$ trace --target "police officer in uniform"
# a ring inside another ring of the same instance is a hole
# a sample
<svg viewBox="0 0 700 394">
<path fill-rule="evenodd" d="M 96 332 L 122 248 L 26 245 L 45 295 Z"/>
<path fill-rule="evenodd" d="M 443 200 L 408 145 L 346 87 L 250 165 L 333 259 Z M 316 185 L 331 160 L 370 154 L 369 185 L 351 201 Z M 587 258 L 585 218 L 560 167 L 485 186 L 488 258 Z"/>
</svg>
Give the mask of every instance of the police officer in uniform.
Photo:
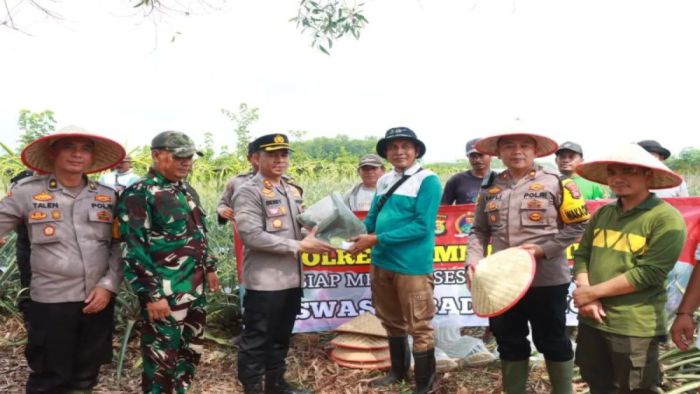
<svg viewBox="0 0 700 394">
<path fill-rule="evenodd" d="M 507 169 L 483 186 L 478 198 L 474 221 L 469 238 L 467 264 L 469 274 L 485 255 L 487 243 L 491 240 L 494 252 L 517 246 L 529 251 L 537 261 L 536 273 L 530 289 L 515 306 L 501 315 L 490 318 L 490 328 L 496 338 L 501 360 L 504 390 L 507 394 L 525 393 L 529 369 L 528 362 L 531 352 L 528 338 L 528 321 L 532 327 L 534 343 L 540 353 L 544 355 L 553 393 L 572 393 L 573 349 L 565 331 L 568 289 L 571 281 L 571 271 L 567 264 L 566 249 L 584 232 L 585 222 L 590 218 L 580 193 L 571 179 L 560 180 L 557 173 L 534 164 L 534 158 L 548 155 L 556 151 L 558 144 L 549 138 L 529 133 L 504 133 L 481 139 L 476 146 L 481 153 L 500 157 Z"/>
<path fill-rule="evenodd" d="M 296 316 L 300 312 L 302 292 L 303 276 L 299 253 L 329 253 L 335 251 L 333 247 L 315 238 L 315 230 L 311 230 L 304 238 L 295 216 L 302 212 L 302 199 L 300 191 L 286 182 L 283 176 L 288 167 L 291 148 L 287 136 L 282 134 L 270 134 L 260 137 L 251 143 L 253 152 L 252 161 L 259 169 L 258 173 L 235 192 L 233 202 L 236 223 L 245 248 L 243 267 L 243 284 L 247 290 L 244 300 L 243 330 L 239 344 L 238 363 L 238 377 L 246 393 L 262 393 L 264 376 L 264 393 L 269 394 L 310 393 L 305 390 L 295 388 L 284 380 L 285 364 L 290 339 Z"/>
<path fill-rule="evenodd" d="M 100 365 L 111 361 L 112 351 L 113 307 L 112 297 L 117 293 L 122 278 L 119 242 L 113 238 L 113 213 L 117 195 L 112 189 L 87 179 L 85 174 L 103 171 L 116 165 L 126 155 L 124 150 L 117 142 L 90 134 L 77 126 L 68 126 L 51 135 L 35 140 L 22 151 L 21 158 L 26 166 L 43 174 L 22 179 L 0 203 L 0 237 L 13 229 L 20 223 L 26 224 L 31 245 L 31 300 L 25 312 L 28 337 L 26 356 L 31 371 L 26 386 L 27 393 L 89 393 L 97 383 Z"/>
<path fill-rule="evenodd" d="M 141 341 L 143 365 L 142 390 L 148 393 L 183 393 L 188 390 L 200 359 L 206 318 L 204 289 L 217 291 L 219 286 L 215 260 L 208 250 L 205 214 L 196 191 L 185 180 L 192 168 L 194 155 L 198 153 L 193 142 L 186 134 L 176 131 L 165 131 L 155 136 L 151 143 L 151 156 L 154 164 L 146 176 L 125 190 L 118 205 L 118 215 L 121 235 L 126 245 L 125 256 L 125 277 L 139 297 L 142 308 L 143 327 Z"/>
</svg>

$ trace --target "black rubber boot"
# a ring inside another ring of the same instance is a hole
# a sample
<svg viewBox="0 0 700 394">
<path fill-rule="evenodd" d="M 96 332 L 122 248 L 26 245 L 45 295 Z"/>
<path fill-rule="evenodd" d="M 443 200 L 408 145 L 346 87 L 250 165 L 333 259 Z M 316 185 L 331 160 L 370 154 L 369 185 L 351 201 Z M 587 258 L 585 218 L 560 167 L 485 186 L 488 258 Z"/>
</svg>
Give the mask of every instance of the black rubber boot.
<svg viewBox="0 0 700 394">
<path fill-rule="evenodd" d="M 410 367 L 410 351 L 407 337 L 389 337 L 389 348 L 390 352 L 391 368 L 388 374 L 380 378 L 374 380 L 369 383 L 369 387 L 382 387 L 405 381 Z"/>
<path fill-rule="evenodd" d="M 265 379 L 265 394 L 313 394 L 313 391 L 308 390 L 295 387 L 287 382 L 284 378 L 285 369 L 278 369 L 278 370 L 266 372 Z"/>
<path fill-rule="evenodd" d="M 436 362 L 434 353 L 434 349 L 430 349 L 424 352 L 415 352 L 413 355 L 415 364 L 414 365 L 414 374 L 416 385 L 416 394 L 424 394 L 431 393 L 436 379 Z"/>
<path fill-rule="evenodd" d="M 258 382 L 254 382 L 248 383 L 243 385 L 244 390 L 244 394 L 263 394 L 263 388 L 262 381 L 256 381 Z"/>
</svg>

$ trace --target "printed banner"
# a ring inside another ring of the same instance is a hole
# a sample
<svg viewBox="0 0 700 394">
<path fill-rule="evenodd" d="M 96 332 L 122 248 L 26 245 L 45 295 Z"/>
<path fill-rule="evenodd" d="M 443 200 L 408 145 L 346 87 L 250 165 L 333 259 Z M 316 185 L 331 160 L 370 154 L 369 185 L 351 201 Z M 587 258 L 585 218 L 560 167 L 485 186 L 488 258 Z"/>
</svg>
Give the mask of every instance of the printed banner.
<svg viewBox="0 0 700 394">
<path fill-rule="evenodd" d="M 301 257 L 304 268 L 304 295 L 301 312 L 297 317 L 295 332 L 328 331 L 365 311 L 373 312 L 369 282 L 370 253 L 363 253 L 353 257 L 340 249 L 335 256 L 328 256 L 303 253 Z M 467 249 L 467 237 L 472 225 L 474 205 L 444 206 L 440 208 L 435 227 L 436 243 L 434 253 L 436 315 L 434 325 L 487 326 L 488 320 L 475 315 L 472 307 L 471 296 L 465 284 L 464 265 Z M 673 288 L 687 284 L 696 245 L 700 239 L 700 198 L 671 198 L 666 200 L 679 210 L 685 219 L 688 230 L 688 240 L 675 270 L 669 277 L 674 280 Z M 576 310 L 569 296 L 569 312 L 566 319 L 569 325 L 577 325 Z M 236 250 L 239 278 L 242 272 L 242 248 L 236 234 Z M 608 201 L 588 201 L 589 212 L 594 211 Z M 670 303 L 680 303 L 680 294 L 677 290 L 675 295 L 670 293 Z M 572 253 L 578 245 L 574 244 L 566 252 L 572 265 Z M 358 217 L 363 218 L 366 213 L 358 212 Z M 575 287 L 572 283 L 570 291 Z"/>
</svg>

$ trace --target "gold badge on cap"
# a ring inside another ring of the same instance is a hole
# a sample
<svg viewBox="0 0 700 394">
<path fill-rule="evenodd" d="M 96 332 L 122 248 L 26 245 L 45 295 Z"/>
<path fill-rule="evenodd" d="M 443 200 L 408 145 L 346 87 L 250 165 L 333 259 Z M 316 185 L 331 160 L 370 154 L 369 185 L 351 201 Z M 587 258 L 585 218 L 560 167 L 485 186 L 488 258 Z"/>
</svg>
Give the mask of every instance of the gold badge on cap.
<svg viewBox="0 0 700 394">
<path fill-rule="evenodd" d="M 60 210 L 53 210 L 51 213 L 51 215 L 52 219 L 57 220 L 61 219 L 61 217 L 62 215 Z"/>
<path fill-rule="evenodd" d="M 43 201 L 41 202 L 49 201 L 53 200 L 54 197 L 50 194 L 49 193 L 44 191 L 44 192 L 39 193 L 32 196 L 33 199 L 37 201 Z"/>
<path fill-rule="evenodd" d="M 278 219 L 274 219 L 272 223 L 273 228 L 277 229 L 282 228 L 283 222 L 282 224 L 282 220 Z"/>
<path fill-rule="evenodd" d="M 283 136 L 281 135 L 276 135 L 274 138 L 274 142 L 278 144 L 281 144 L 285 142 L 285 140 Z"/>
<path fill-rule="evenodd" d="M 33 220 L 42 220 L 46 218 L 47 218 L 48 215 L 44 212 L 40 211 L 34 211 L 30 213 L 30 219 Z"/>
<path fill-rule="evenodd" d="M 46 225 L 43 230 L 43 234 L 46 236 L 54 236 L 55 234 L 55 227 L 51 225 Z"/>
</svg>

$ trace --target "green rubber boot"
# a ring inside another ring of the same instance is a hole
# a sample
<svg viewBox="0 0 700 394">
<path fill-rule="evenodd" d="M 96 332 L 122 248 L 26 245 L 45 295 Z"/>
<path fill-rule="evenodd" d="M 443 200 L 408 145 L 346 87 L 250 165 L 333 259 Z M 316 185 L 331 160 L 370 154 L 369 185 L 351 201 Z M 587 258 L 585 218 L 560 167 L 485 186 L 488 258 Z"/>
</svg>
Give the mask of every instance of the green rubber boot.
<svg viewBox="0 0 700 394">
<path fill-rule="evenodd" d="M 573 378 L 573 371 L 574 361 L 572 360 L 562 362 L 546 361 L 546 365 L 551 385 L 551 394 L 572 394 L 573 392 L 572 384 Z"/>
<path fill-rule="evenodd" d="M 515 361 L 507 361 L 501 360 L 501 364 L 503 387 L 503 391 L 507 394 L 526 394 L 527 379 L 529 374 L 529 360 Z"/>
</svg>

